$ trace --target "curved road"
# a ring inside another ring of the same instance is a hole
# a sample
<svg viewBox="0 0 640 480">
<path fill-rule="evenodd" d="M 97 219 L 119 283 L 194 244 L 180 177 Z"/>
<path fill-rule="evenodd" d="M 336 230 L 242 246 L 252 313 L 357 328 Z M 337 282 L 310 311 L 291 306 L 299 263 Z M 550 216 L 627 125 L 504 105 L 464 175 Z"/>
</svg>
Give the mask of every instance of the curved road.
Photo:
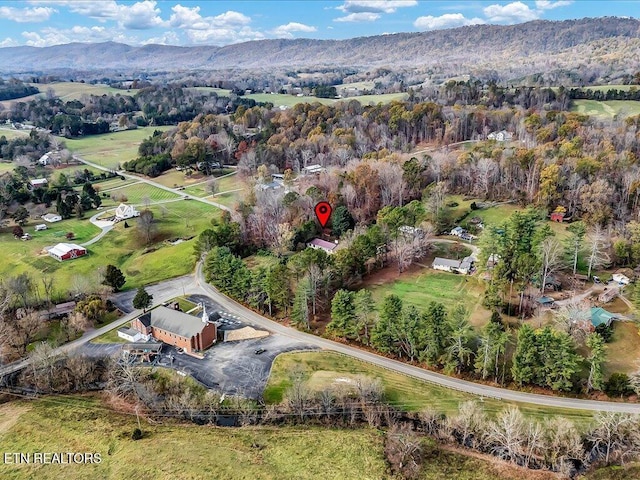
<svg viewBox="0 0 640 480">
<path fill-rule="evenodd" d="M 512 402 L 527 403 L 557 408 L 575 409 L 589 411 L 607 411 L 640 414 L 640 404 L 597 401 L 533 394 L 495 387 L 463 380 L 430 371 L 376 354 L 287 327 L 264 317 L 223 295 L 205 281 L 202 269 L 202 262 L 198 262 L 196 269 L 196 281 L 199 287 L 209 296 L 227 310 L 236 313 L 242 321 L 252 324 L 289 337 L 315 345 L 323 349 L 335 351 L 384 368 L 420 379 L 434 384 L 483 397 L 488 397 Z"/>
</svg>

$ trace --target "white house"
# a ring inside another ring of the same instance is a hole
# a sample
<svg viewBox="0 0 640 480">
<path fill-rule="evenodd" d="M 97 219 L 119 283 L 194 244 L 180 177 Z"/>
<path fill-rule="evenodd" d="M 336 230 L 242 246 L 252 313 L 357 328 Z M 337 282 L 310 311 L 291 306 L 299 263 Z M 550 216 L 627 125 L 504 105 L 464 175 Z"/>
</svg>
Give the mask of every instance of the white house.
<svg viewBox="0 0 640 480">
<path fill-rule="evenodd" d="M 122 203 L 115 209 L 115 220 L 116 222 L 139 216 L 140 214 L 133 206 Z"/>
<path fill-rule="evenodd" d="M 626 275 L 618 273 L 616 273 L 612 275 L 612 277 L 613 281 L 623 285 L 628 285 L 630 282 L 630 280 Z"/>
<path fill-rule="evenodd" d="M 466 257 L 462 260 L 456 260 L 437 257 L 433 260 L 432 268 L 434 269 L 448 272 L 466 274 L 470 273 L 473 266 L 474 261 L 472 257 Z"/>
<path fill-rule="evenodd" d="M 62 220 L 62 218 L 60 215 L 52 213 L 48 213 L 44 215 L 43 214 L 41 218 L 47 222 L 52 223 L 58 222 Z"/>
<path fill-rule="evenodd" d="M 467 232 L 462 228 L 463 227 L 458 226 L 451 230 L 450 235 L 459 237 L 465 233 Z"/>
<path fill-rule="evenodd" d="M 44 153 L 46 154 L 42 155 L 38 161 L 39 164 L 43 166 L 47 166 L 50 163 L 51 159 L 49 155 L 49 153 Z"/>
<path fill-rule="evenodd" d="M 34 188 L 42 188 L 47 186 L 48 182 L 46 178 L 41 178 L 39 179 L 34 179 L 30 181 L 31 186 Z"/>
<path fill-rule="evenodd" d="M 311 165 L 304 167 L 301 172 L 305 175 L 318 174 L 325 171 L 325 168 L 318 164 L 313 164 L 315 165 Z"/>
<path fill-rule="evenodd" d="M 513 135 L 505 130 L 503 130 L 499 132 L 492 132 L 488 134 L 487 138 L 490 140 L 495 140 L 501 142 L 510 141 L 513 139 Z"/>
<path fill-rule="evenodd" d="M 315 238 L 306 244 L 308 248 L 319 249 L 324 250 L 326 253 L 331 254 L 334 252 L 338 245 L 335 243 L 330 242 L 317 238 Z"/>
</svg>

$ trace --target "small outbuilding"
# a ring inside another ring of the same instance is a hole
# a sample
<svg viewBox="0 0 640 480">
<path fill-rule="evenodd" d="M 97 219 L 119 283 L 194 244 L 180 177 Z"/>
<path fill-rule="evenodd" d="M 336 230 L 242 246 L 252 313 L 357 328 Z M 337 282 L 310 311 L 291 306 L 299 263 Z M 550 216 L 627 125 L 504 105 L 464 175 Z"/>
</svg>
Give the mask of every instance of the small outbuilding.
<svg viewBox="0 0 640 480">
<path fill-rule="evenodd" d="M 617 283 L 623 285 L 627 285 L 630 283 L 630 279 L 625 275 L 620 273 L 614 273 L 612 276 L 612 280 Z"/>
<path fill-rule="evenodd" d="M 39 179 L 34 179 L 30 181 L 30 184 L 32 188 L 45 188 L 48 184 L 48 182 L 46 178 L 41 178 Z"/>
<path fill-rule="evenodd" d="M 601 325 L 610 326 L 612 322 L 618 318 L 616 315 L 600 307 L 591 307 L 590 311 L 591 317 L 591 323 L 594 328 L 596 328 Z"/>
<path fill-rule="evenodd" d="M 47 222 L 52 223 L 58 222 L 62 220 L 62 218 L 60 215 L 52 213 L 48 213 L 44 215 L 43 214 L 41 218 Z"/>
</svg>

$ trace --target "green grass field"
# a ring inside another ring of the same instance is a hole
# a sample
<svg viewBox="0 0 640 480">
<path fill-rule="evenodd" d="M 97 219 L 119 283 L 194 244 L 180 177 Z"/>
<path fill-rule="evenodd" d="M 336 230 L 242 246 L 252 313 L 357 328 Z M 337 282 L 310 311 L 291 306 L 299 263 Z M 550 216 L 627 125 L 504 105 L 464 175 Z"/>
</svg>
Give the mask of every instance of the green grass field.
<svg viewBox="0 0 640 480">
<path fill-rule="evenodd" d="M 135 183 L 118 188 L 114 188 L 107 192 L 108 198 L 102 198 L 103 203 L 102 205 L 106 207 L 118 205 L 121 201 L 112 201 L 111 196 L 124 195 L 127 199 L 125 203 L 140 205 L 144 204 L 147 200 L 151 203 L 168 200 L 177 200 L 181 197 L 176 194 L 148 184 L 142 183 Z"/>
<path fill-rule="evenodd" d="M 326 105 L 331 105 L 339 101 L 347 101 L 356 100 L 365 105 L 381 103 L 388 103 L 394 100 L 401 100 L 407 97 L 407 93 L 401 93 L 355 96 L 337 100 L 336 99 L 320 98 L 309 96 L 298 97 L 294 95 L 280 94 L 257 93 L 244 96 L 247 98 L 253 99 L 257 102 L 269 102 L 276 106 L 286 106 L 291 107 L 299 103 L 312 103 L 317 102 Z"/>
<path fill-rule="evenodd" d="M 34 233 L 33 226 L 38 220 L 25 227 L 25 231 L 33 234 L 33 240 L 24 242 L 14 238 L 8 229 L 4 229 L 0 235 L 0 245 L 5 259 L 0 265 L 0 276 L 16 275 L 23 272 L 29 273 L 37 280 L 43 271 L 53 274 L 56 280 L 55 285 L 59 294 L 68 292 L 72 286 L 76 275 L 92 275 L 101 267 L 112 263 L 121 268 L 127 279 L 126 288 L 132 288 L 190 273 L 194 266 L 193 246 L 195 238 L 176 245 L 159 242 L 154 249 L 145 253 L 144 245 L 140 245 L 136 237 L 135 220 L 129 222 L 132 228 L 125 229 L 123 223 L 119 224 L 100 241 L 88 247 L 88 256 L 65 262 L 58 262 L 42 252 L 43 247 L 66 241 L 65 234 L 70 231 L 74 232 L 76 237 L 72 242 L 80 244 L 89 240 L 99 233 L 99 229 L 85 219 L 71 219 L 49 225 L 49 230 Z M 209 225 L 210 220 L 221 212 L 216 208 L 195 201 L 181 201 L 151 207 L 158 229 L 159 240 L 180 237 L 193 237 Z"/>
<path fill-rule="evenodd" d="M 15 138 L 24 137 L 28 136 L 29 135 L 29 131 L 23 130 L 16 130 L 8 128 L 0 128 L 0 137 L 4 136 L 7 140 L 11 140 Z"/>
<path fill-rule="evenodd" d="M 616 100 L 607 101 L 585 100 L 573 100 L 571 106 L 571 111 L 589 115 L 605 120 L 612 119 L 616 116 L 621 117 L 626 117 L 640 114 L 640 102 L 636 101 Z"/>
<path fill-rule="evenodd" d="M 443 303 L 448 308 L 460 304 L 466 306 L 471 315 L 471 322 L 475 325 L 481 325 L 489 317 L 489 313 L 481 305 L 483 286 L 478 278 L 437 271 L 426 267 L 406 272 L 390 281 L 368 283 L 366 288 L 370 289 L 376 302 L 381 302 L 386 295 L 393 294 L 398 295 L 403 301 L 405 305 L 412 305 L 420 309 L 425 309 L 431 301 Z"/>
<path fill-rule="evenodd" d="M 212 87 L 191 87 L 187 89 L 202 92 L 214 92 L 218 94 L 218 96 L 227 96 L 227 97 L 231 94 L 231 90 L 227 89 L 218 88 Z"/>
<path fill-rule="evenodd" d="M 55 82 L 47 84 L 30 84 L 40 90 L 40 93 L 17 99 L 11 100 L 7 100 L 0 102 L 5 108 L 9 107 L 13 102 L 27 102 L 41 97 L 45 97 L 48 90 L 51 89 L 54 91 L 54 95 L 65 101 L 79 99 L 84 95 L 94 95 L 99 96 L 107 94 L 118 95 L 116 94 L 133 96 L 139 91 L 135 89 L 126 90 L 113 88 L 103 84 L 92 84 L 76 82 Z"/>
<path fill-rule="evenodd" d="M 599 91 L 605 92 L 611 90 L 628 91 L 632 89 L 638 90 L 640 86 L 636 85 L 625 85 L 615 84 L 613 85 L 605 85 L 593 86 L 579 87 L 584 90 Z"/>
<path fill-rule="evenodd" d="M 64 140 L 68 149 L 81 156 L 89 161 L 110 169 L 115 169 L 117 165 L 136 158 L 138 155 L 138 148 L 142 140 L 152 135 L 155 130 L 166 131 L 176 127 L 166 126 L 161 127 L 146 127 L 133 130 L 90 136 L 78 139 L 66 139 Z"/>
<path fill-rule="evenodd" d="M 267 403 L 279 403 L 290 385 L 291 372 L 297 369 L 302 372 L 310 388 L 316 390 L 333 385 L 348 385 L 349 381 L 361 375 L 380 379 L 384 389 L 386 400 L 399 408 L 411 411 L 417 411 L 428 408 L 447 414 L 457 413 L 459 404 L 469 400 L 479 400 L 478 397 L 428 383 L 421 380 L 384 369 L 346 356 L 331 352 L 300 352 L 281 354 L 275 359 L 267 386 L 264 393 L 264 398 Z M 551 409 L 530 404 L 516 404 L 524 413 L 532 418 L 543 419 L 553 415 L 561 415 L 583 424 L 591 420 L 591 413 L 577 410 L 559 409 Z M 508 402 L 485 398 L 481 401 L 487 413 L 494 414 L 504 409 Z"/>
</svg>

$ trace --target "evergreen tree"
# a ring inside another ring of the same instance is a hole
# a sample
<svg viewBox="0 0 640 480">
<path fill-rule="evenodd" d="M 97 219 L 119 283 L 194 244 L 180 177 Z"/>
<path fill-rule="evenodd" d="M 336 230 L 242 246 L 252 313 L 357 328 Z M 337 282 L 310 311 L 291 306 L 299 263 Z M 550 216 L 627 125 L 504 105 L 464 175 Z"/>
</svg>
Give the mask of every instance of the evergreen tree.
<svg viewBox="0 0 640 480">
<path fill-rule="evenodd" d="M 372 296 L 371 291 L 367 289 L 361 289 L 355 294 L 354 301 L 356 309 L 356 329 L 357 339 L 366 345 L 370 343 L 372 329 L 374 328 L 375 322 L 375 305 Z"/>
<path fill-rule="evenodd" d="M 353 229 L 355 223 L 352 217 L 347 208 L 343 205 L 338 205 L 335 209 L 332 214 L 331 218 L 332 232 L 334 236 L 340 237 L 349 230 Z"/>
<path fill-rule="evenodd" d="M 291 319 L 292 323 L 296 326 L 308 329 L 310 324 L 310 310 L 309 303 L 311 295 L 308 277 L 305 277 L 299 282 L 295 293 L 292 310 Z"/>
<path fill-rule="evenodd" d="M 331 303 L 331 321 L 327 327 L 327 332 L 338 337 L 352 338 L 354 337 L 356 318 L 356 312 L 353 292 L 341 289 L 336 292 Z"/>
<path fill-rule="evenodd" d="M 424 324 L 425 346 L 420 358 L 430 365 L 436 365 L 440 363 L 450 336 L 450 331 L 445 308 L 441 303 L 431 302 L 424 314 Z"/>
<path fill-rule="evenodd" d="M 592 333 L 587 337 L 586 344 L 590 351 L 587 361 L 589 365 L 589 375 L 587 381 L 587 392 L 593 389 L 601 391 L 604 386 L 604 376 L 603 367 L 606 357 L 603 338 L 598 333 Z"/>
<path fill-rule="evenodd" d="M 284 264 L 278 263 L 278 264 L 270 268 L 267 273 L 264 286 L 267 297 L 267 302 L 269 309 L 269 314 L 272 315 L 272 306 L 275 306 L 277 309 L 286 311 L 288 309 L 291 295 L 289 281 L 289 271 Z"/>
<path fill-rule="evenodd" d="M 372 345 L 382 352 L 387 353 L 394 352 L 395 342 L 395 324 L 399 321 L 402 314 L 403 304 L 401 299 L 396 295 L 391 294 L 386 296 L 380 308 L 379 319 L 373 330 L 371 339 Z"/>
<path fill-rule="evenodd" d="M 537 352 L 536 339 L 536 334 L 529 325 L 525 324 L 520 327 L 518 332 L 516 349 L 513 356 L 512 375 L 514 381 L 521 386 L 525 384 L 531 383 L 536 380 L 536 370 L 540 365 Z"/>
<path fill-rule="evenodd" d="M 125 284 L 126 280 L 124 275 L 120 269 L 113 265 L 108 265 L 105 272 L 103 284 L 109 286 L 113 288 L 114 292 L 117 292 Z"/>
<path fill-rule="evenodd" d="M 153 296 L 148 293 L 142 285 L 138 289 L 136 294 L 133 300 L 133 304 L 134 308 L 139 309 L 143 309 L 144 312 L 151 304 Z"/>
<path fill-rule="evenodd" d="M 451 333 L 450 337 L 449 344 L 446 348 L 446 359 L 445 363 L 447 370 L 456 370 L 458 374 L 469 366 L 473 352 L 470 345 L 473 338 L 473 329 L 467 320 L 468 312 L 464 306 L 458 305 L 449 316 L 449 329 Z"/>
</svg>

